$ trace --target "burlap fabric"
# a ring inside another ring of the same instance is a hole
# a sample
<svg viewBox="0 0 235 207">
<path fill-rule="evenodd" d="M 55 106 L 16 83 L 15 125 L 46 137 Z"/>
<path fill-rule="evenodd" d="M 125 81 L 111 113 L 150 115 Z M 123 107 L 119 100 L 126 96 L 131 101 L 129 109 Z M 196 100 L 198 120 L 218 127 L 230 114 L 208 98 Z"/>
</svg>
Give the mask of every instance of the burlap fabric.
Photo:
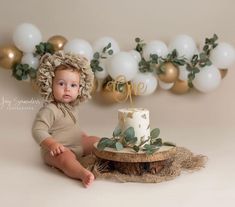
<svg viewBox="0 0 235 207">
<path fill-rule="evenodd" d="M 199 170 L 205 166 L 207 159 L 207 157 L 203 155 L 195 155 L 189 150 L 185 148 L 181 147 L 176 147 L 176 154 L 171 158 L 157 165 L 158 166 L 157 170 L 146 171 L 144 168 L 142 173 L 135 173 L 123 171 L 125 173 L 120 173 L 120 171 L 114 170 L 109 168 L 110 161 L 105 161 L 95 157 L 95 156 L 86 157 L 81 160 L 81 163 L 90 170 L 92 171 L 96 178 L 105 179 L 109 179 L 121 182 L 132 182 L 153 183 L 157 183 L 174 179 L 175 178 L 180 175 L 182 171 L 186 171 L 193 172 Z"/>
</svg>

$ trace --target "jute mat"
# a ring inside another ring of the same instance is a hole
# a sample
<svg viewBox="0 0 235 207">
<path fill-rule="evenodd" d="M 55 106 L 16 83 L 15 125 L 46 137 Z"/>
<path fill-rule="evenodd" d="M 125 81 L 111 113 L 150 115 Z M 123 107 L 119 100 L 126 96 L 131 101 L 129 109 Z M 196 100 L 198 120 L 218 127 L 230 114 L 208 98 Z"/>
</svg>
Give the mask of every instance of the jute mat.
<svg viewBox="0 0 235 207">
<path fill-rule="evenodd" d="M 128 163 L 126 163 L 126 168 L 121 170 L 116 170 L 115 167 L 109 167 L 115 165 L 115 162 L 98 158 L 93 155 L 85 157 L 80 160 L 83 165 L 87 168 L 92 171 L 96 178 L 101 179 L 108 179 L 120 182 L 132 182 L 153 183 L 157 183 L 174 179 L 175 178 L 180 175 L 182 171 L 193 172 L 204 168 L 207 160 L 207 157 L 201 154 L 197 155 L 193 153 L 189 150 L 183 147 L 176 147 L 176 152 L 174 156 L 167 160 L 156 163 L 151 163 L 145 166 L 148 167 L 141 167 L 141 169 L 135 166 L 135 167 L 129 168 Z M 152 170 L 151 166 L 155 166 L 154 170 Z M 121 163 L 116 163 L 117 166 Z"/>
</svg>

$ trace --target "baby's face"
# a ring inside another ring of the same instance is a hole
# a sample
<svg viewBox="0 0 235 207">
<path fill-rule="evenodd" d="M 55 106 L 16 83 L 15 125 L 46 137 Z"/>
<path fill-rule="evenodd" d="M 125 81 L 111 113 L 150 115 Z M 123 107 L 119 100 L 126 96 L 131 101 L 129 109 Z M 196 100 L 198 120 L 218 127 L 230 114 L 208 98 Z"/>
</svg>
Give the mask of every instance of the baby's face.
<svg viewBox="0 0 235 207">
<path fill-rule="evenodd" d="M 66 103 L 70 103 L 76 100 L 77 97 L 79 92 L 79 85 L 80 77 L 78 72 L 77 71 L 67 70 L 58 70 L 55 72 L 55 76 L 53 80 L 53 95 L 55 99 L 57 102 Z"/>
</svg>

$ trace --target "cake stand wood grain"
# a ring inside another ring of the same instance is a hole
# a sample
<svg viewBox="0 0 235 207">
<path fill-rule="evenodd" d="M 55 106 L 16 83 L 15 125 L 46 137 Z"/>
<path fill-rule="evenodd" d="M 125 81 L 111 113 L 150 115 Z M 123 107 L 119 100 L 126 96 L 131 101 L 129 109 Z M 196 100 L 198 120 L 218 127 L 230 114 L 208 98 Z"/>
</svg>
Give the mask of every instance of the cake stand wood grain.
<svg viewBox="0 0 235 207">
<path fill-rule="evenodd" d="M 120 151 L 115 150 L 117 149 L 109 148 L 105 148 L 105 149 L 101 151 L 97 149 L 97 143 L 94 144 L 93 152 L 95 156 L 101 159 L 119 162 L 137 163 L 142 162 L 144 163 L 149 162 L 153 162 L 166 160 L 171 158 L 175 155 L 176 151 L 176 147 L 168 146 L 163 146 L 157 151 L 154 154 L 148 155 L 144 152 L 135 152 L 133 149 L 129 148 L 125 148 Z"/>
</svg>

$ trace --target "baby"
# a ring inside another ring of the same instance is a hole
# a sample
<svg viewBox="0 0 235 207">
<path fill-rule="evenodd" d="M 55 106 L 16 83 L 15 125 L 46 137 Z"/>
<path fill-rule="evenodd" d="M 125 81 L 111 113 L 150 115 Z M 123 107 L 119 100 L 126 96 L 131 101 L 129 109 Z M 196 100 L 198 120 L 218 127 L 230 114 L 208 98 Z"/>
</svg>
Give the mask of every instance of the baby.
<svg viewBox="0 0 235 207">
<path fill-rule="evenodd" d="M 88 136 L 83 132 L 82 132 L 78 123 L 78 104 L 90 98 L 90 93 L 92 89 L 94 76 L 90 67 L 89 62 L 84 58 L 76 55 L 68 54 L 64 54 L 61 50 L 52 55 L 48 54 L 44 55 L 41 60 L 37 75 L 37 83 L 41 95 L 45 98 L 46 102 L 45 106 L 40 109 L 36 116 L 32 129 L 32 133 L 35 140 L 41 147 L 41 151 L 42 157 L 46 164 L 58 168 L 68 176 L 72 178 L 81 180 L 86 188 L 94 181 L 94 175 L 82 166 L 78 160 L 81 156 L 90 154 L 94 143 L 99 139 L 94 136 Z"/>
</svg>

